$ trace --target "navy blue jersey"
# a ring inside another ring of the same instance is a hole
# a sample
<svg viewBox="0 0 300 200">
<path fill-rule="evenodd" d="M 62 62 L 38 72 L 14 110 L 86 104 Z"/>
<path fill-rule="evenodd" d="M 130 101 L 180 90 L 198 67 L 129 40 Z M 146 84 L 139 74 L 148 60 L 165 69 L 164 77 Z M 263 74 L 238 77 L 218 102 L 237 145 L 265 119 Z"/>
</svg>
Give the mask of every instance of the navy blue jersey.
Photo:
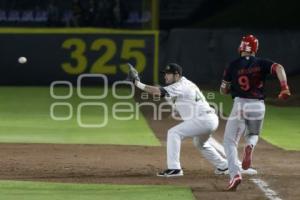
<svg viewBox="0 0 300 200">
<path fill-rule="evenodd" d="M 230 87 L 232 98 L 238 97 L 256 99 L 265 99 L 264 90 L 264 86 L 266 77 L 268 74 L 272 74 L 273 69 L 272 68 L 276 65 L 273 61 L 252 56 L 244 56 L 246 57 L 241 57 L 231 62 L 229 66 L 224 70 L 223 80 L 231 83 L 231 87 Z"/>
</svg>

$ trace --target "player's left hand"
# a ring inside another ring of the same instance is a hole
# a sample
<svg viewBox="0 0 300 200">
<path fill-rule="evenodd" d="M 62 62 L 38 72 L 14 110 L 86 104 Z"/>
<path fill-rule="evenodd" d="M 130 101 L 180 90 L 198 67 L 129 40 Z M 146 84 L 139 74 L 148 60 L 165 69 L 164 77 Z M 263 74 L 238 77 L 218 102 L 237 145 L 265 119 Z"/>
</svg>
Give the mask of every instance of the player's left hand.
<svg viewBox="0 0 300 200">
<path fill-rule="evenodd" d="M 134 80 L 140 81 L 140 80 L 137 70 L 129 63 L 128 62 L 129 70 L 127 80 L 134 82 L 136 81 Z"/>
<path fill-rule="evenodd" d="M 291 95 L 290 90 L 288 89 L 284 90 L 281 90 L 280 94 L 278 96 L 279 99 L 284 100 L 288 99 Z"/>
</svg>

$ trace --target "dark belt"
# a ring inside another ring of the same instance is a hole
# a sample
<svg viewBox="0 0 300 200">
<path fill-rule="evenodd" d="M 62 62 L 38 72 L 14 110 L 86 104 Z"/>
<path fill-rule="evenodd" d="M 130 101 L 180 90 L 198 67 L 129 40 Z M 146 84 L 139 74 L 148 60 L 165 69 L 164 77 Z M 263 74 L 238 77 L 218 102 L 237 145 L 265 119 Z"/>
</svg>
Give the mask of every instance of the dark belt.
<svg viewBox="0 0 300 200">
<path fill-rule="evenodd" d="M 201 111 L 200 116 L 204 114 L 214 114 L 216 112 L 213 110 L 210 110 L 206 111 L 202 112 Z"/>
<path fill-rule="evenodd" d="M 201 116 L 205 114 L 213 114 L 216 112 L 213 110 L 207 110 L 209 111 L 204 111 L 200 113 L 198 113 L 198 116 Z"/>
<path fill-rule="evenodd" d="M 211 110 L 205 112 L 206 114 L 215 113 L 215 111 Z"/>
</svg>

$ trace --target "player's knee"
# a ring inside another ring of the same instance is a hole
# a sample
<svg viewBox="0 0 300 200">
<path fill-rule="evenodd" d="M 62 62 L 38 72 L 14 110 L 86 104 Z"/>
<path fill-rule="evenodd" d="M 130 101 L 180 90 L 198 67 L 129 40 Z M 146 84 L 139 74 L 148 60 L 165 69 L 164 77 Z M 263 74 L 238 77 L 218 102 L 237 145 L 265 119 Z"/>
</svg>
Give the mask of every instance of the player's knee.
<svg viewBox="0 0 300 200">
<path fill-rule="evenodd" d="M 169 129 L 167 134 L 168 138 L 173 137 L 176 133 L 177 131 L 175 129 L 171 128 L 172 129 Z"/>
<path fill-rule="evenodd" d="M 224 142 L 223 140 L 224 146 L 231 145 L 236 145 L 236 143 L 234 139 L 230 137 L 224 137 Z"/>
<path fill-rule="evenodd" d="M 194 137 L 193 139 L 193 143 L 196 148 L 203 149 L 203 146 L 204 144 L 199 137 Z"/>
<path fill-rule="evenodd" d="M 167 138 L 169 139 L 174 138 L 178 138 L 183 139 L 183 137 L 181 136 L 179 131 L 174 127 L 174 128 L 169 129 L 167 134 Z"/>
</svg>

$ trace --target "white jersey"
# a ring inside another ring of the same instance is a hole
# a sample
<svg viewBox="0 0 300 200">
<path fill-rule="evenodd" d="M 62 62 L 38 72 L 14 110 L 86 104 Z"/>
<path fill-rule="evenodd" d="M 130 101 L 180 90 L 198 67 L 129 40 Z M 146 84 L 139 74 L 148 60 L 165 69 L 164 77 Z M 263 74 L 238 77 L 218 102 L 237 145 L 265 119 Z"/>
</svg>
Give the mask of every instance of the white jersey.
<svg viewBox="0 0 300 200">
<path fill-rule="evenodd" d="M 204 96 L 198 87 L 192 82 L 184 77 L 180 77 L 182 78 L 177 82 L 163 88 L 167 93 L 165 96 L 166 100 L 171 103 L 175 106 L 175 108 L 180 115 L 183 120 L 186 120 L 191 119 L 200 115 L 205 112 L 211 111 L 213 110 L 209 105 Z"/>
</svg>

